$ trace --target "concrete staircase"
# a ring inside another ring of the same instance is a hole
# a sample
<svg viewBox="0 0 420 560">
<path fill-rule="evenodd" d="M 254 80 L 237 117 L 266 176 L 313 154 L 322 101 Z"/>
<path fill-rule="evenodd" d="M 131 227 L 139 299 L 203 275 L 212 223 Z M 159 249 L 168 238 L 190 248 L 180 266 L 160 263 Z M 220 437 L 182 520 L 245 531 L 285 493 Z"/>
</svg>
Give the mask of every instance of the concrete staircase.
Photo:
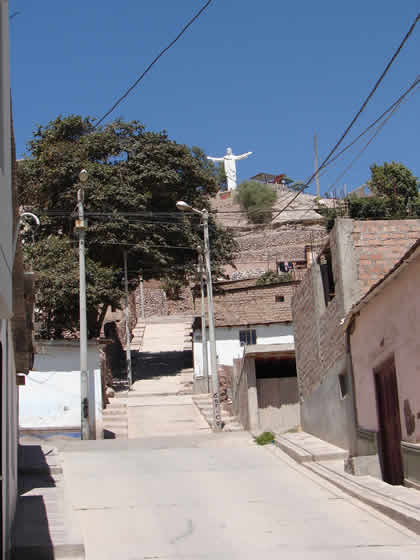
<svg viewBox="0 0 420 560">
<path fill-rule="evenodd" d="M 119 399 L 112 398 L 103 413 L 103 421 L 104 435 L 105 439 L 127 439 L 128 435 L 128 421 L 127 404 L 122 399 L 118 398 Z"/>
<path fill-rule="evenodd" d="M 192 396 L 193 401 L 199 411 L 212 429 L 213 427 L 213 408 L 211 395 L 206 393 L 204 394 L 196 394 Z M 243 428 L 235 416 L 230 415 L 223 407 L 222 404 L 221 411 L 222 421 L 224 424 L 223 431 L 228 432 L 238 431 L 242 431 Z"/>
<path fill-rule="evenodd" d="M 140 351 L 143 341 L 146 324 L 144 320 L 140 319 L 137 323 L 132 332 L 132 338 L 130 346 L 131 346 L 131 350 L 136 351 Z"/>
<path fill-rule="evenodd" d="M 151 317 L 145 320 L 139 320 L 132 332 L 131 349 L 135 351 L 152 353 L 161 352 L 179 352 L 192 350 L 192 339 L 191 332 L 192 316 L 173 315 L 171 316 L 157 316 Z"/>
</svg>

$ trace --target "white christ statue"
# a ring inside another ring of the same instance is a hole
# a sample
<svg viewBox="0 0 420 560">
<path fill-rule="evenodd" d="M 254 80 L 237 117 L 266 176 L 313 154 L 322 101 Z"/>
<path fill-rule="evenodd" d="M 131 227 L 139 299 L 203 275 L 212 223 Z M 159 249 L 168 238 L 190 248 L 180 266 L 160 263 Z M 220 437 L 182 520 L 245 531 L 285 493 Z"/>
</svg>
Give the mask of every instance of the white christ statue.
<svg viewBox="0 0 420 560">
<path fill-rule="evenodd" d="M 253 152 L 248 152 L 241 155 L 233 155 L 232 150 L 229 146 L 226 150 L 226 155 L 220 158 L 207 156 L 207 159 L 214 161 L 224 161 L 224 167 L 227 180 L 228 191 L 235 190 L 237 186 L 236 167 L 236 161 L 247 158 Z"/>
</svg>

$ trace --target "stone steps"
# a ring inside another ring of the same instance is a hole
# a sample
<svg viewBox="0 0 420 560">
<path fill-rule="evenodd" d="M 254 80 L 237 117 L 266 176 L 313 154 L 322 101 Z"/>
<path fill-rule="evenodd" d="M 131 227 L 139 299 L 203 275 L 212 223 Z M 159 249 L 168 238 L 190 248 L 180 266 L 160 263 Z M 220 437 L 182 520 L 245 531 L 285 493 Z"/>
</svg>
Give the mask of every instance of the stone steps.
<svg viewBox="0 0 420 560">
<path fill-rule="evenodd" d="M 146 320 L 139 320 L 132 331 L 131 350 L 136 351 L 152 353 L 166 351 L 183 351 L 192 349 L 192 335 L 191 331 L 192 317 L 188 316 L 169 316 L 165 317 L 153 317 Z"/>
<path fill-rule="evenodd" d="M 212 429 L 214 427 L 213 418 L 213 407 L 211 397 L 209 394 L 196 394 L 198 395 L 193 395 L 192 399 L 197 408 L 203 417 L 207 422 Z M 230 415 L 228 412 L 221 407 L 221 416 L 223 424 L 223 431 L 228 432 L 238 431 L 242 431 L 243 428 L 235 416 Z"/>
<path fill-rule="evenodd" d="M 103 425 L 105 437 L 107 439 L 127 439 L 128 435 L 128 419 L 127 404 L 119 399 L 113 398 L 106 408 L 103 412 Z"/>
</svg>

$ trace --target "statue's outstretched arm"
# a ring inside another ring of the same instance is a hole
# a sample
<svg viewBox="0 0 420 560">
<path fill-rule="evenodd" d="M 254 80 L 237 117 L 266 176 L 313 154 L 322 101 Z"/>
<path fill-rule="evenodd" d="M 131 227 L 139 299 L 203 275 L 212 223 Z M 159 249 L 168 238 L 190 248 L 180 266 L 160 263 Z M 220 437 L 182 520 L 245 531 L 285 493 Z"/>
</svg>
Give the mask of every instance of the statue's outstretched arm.
<svg viewBox="0 0 420 560">
<path fill-rule="evenodd" d="M 218 158 L 218 157 L 205 156 L 207 157 L 207 159 L 214 161 L 224 161 L 224 158 L 222 157 Z"/>
<path fill-rule="evenodd" d="M 241 155 L 234 156 L 235 160 L 239 160 L 247 158 L 247 157 L 253 153 L 254 152 L 249 152 L 245 153 Z"/>
</svg>

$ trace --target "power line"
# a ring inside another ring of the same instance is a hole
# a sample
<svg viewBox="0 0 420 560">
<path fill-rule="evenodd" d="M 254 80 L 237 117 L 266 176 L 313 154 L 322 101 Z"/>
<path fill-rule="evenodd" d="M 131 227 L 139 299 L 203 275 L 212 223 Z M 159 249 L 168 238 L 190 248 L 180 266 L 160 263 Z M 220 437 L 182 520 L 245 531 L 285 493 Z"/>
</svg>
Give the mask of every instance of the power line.
<svg viewBox="0 0 420 560">
<path fill-rule="evenodd" d="M 157 55 L 149 65 L 131 86 L 127 90 L 112 106 L 96 123 L 93 128 L 94 131 L 104 120 L 108 116 L 113 112 L 116 108 L 131 92 L 140 82 L 157 62 L 161 58 L 181 37 L 186 31 L 199 17 L 205 10 L 211 4 L 212 0 L 208 0 L 192 18 L 188 22 L 174 39 Z"/>
<path fill-rule="evenodd" d="M 309 179 L 293 198 L 280 211 L 271 221 L 273 222 L 283 211 L 287 209 L 292 203 L 309 185 L 317 173 L 324 168 L 331 157 L 341 144 L 344 139 L 350 131 L 364 110 L 386 75 L 408 39 L 414 30 L 414 29 L 420 18 L 420 13 L 419 13 L 410 27 L 399 46 L 392 56 L 387 65 L 358 111 L 339 139 L 331 150 L 318 169 L 313 173 Z"/>
<path fill-rule="evenodd" d="M 351 168 L 354 164 L 360 157 L 370 144 L 376 137 L 389 120 L 393 115 L 401 106 L 403 100 L 401 100 L 398 105 L 396 105 L 383 122 L 379 124 L 376 130 L 358 153 L 353 159 L 346 167 L 343 172 L 339 175 L 332 185 L 327 191 L 331 191 L 337 184 L 341 179 Z"/>
<path fill-rule="evenodd" d="M 325 167 L 327 167 L 335 161 L 345 152 L 349 149 L 370 130 L 377 124 L 390 112 L 398 105 L 399 106 L 406 96 L 412 92 L 420 83 L 420 75 L 416 77 L 416 78 L 406 91 L 394 102 L 379 116 L 366 128 L 351 142 L 342 149 L 341 151 L 328 161 L 328 162 L 324 167 L 324 173 L 326 172 Z"/>
</svg>

